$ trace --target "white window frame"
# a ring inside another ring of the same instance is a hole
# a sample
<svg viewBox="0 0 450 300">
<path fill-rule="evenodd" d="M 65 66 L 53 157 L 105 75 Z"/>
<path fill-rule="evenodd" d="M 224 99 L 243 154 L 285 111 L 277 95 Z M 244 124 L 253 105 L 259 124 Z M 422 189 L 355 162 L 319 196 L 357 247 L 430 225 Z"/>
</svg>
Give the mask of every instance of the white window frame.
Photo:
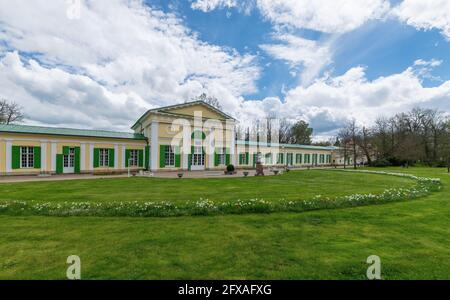
<svg viewBox="0 0 450 300">
<path fill-rule="evenodd" d="M 192 155 L 192 161 L 191 165 L 194 166 L 204 166 L 205 164 L 205 155 L 203 154 L 203 150 L 202 146 L 194 146 L 194 152 Z"/>
<path fill-rule="evenodd" d="M 109 149 L 99 149 L 99 166 L 102 167 L 109 167 Z"/>
<path fill-rule="evenodd" d="M 28 146 L 22 146 L 21 145 L 20 150 L 21 168 L 34 168 L 34 147 Z"/>
<path fill-rule="evenodd" d="M 130 151 L 129 162 L 129 166 L 132 167 L 137 167 L 139 163 L 139 151 L 135 149 L 131 150 Z"/>
<path fill-rule="evenodd" d="M 226 163 L 226 155 L 225 151 L 226 152 L 225 148 L 218 148 L 217 152 L 218 156 L 218 161 L 219 165 L 225 165 Z"/>
<path fill-rule="evenodd" d="M 168 167 L 174 167 L 175 165 L 175 153 L 174 149 L 171 145 L 167 145 L 169 146 L 166 146 L 165 157 L 165 166 Z"/>
</svg>

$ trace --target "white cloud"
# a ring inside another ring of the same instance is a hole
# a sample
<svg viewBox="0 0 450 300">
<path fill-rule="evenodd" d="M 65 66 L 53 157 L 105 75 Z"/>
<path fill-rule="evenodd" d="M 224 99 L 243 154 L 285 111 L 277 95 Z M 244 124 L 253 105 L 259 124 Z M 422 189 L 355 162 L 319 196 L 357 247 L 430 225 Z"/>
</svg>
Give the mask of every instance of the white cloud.
<svg viewBox="0 0 450 300">
<path fill-rule="evenodd" d="M 227 111 L 233 111 L 240 103 L 240 95 L 256 91 L 255 81 L 259 78 L 260 70 L 256 64 L 254 56 L 238 54 L 235 50 L 208 44 L 198 39 L 176 16 L 152 9 L 137 1 L 96 1 L 82 2 L 80 19 L 67 19 L 68 1 L 54 1 L 50 6 L 46 0 L 16 1 L 14 5 L 0 1 L 0 22 L 2 26 L 0 38 L 6 45 L 0 50 L 3 55 L 1 70 L 5 75 L 12 71 L 11 76 L 0 78 L 1 83 L 8 88 L 1 90 L 2 95 L 27 105 L 32 102 L 49 107 L 38 116 L 35 109 L 28 112 L 29 121 L 44 121 L 57 124 L 64 122 L 58 113 L 67 109 L 63 101 L 56 101 L 51 97 L 58 97 L 58 91 L 68 90 L 73 92 L 65 94 L 67 102 L 75 101 L 69 97 L 84 94 L 89 101 L 94 101 L 93 89 L 108 101 L 122 102 L 131 97 L 142 110 L 118 108 L 124 112 L 130 123 L 143 112 L 142 107 L 151 107 L 171 104 L 188 99 L 205 91 L 218 97 Z M 94 121 L 97 117 L 97 110 L 93 110 L 86 105 L 80 105 L 72 108 Z M 33 59 L 28 66 L 17 61 L 17 54 L 10 53 L 17 49 L 25 62 L 32 55 Z M 38 75 L 46 77 L 48 82 L 38 83 Z M 112 118 L 109 124 L 98 125 L 116 127 Z M 101 109 L 114 111 L 115 107 L 106 106 Z M 80 119 L 79 125 L 87 123 Z M 15 55 L 15 63 L 10 62 Z"/>
<path fill-rule="evenodd" d="M 243 1 L 239 2 L 232 0 L 198 0 L 192 4 L 192 8 L 201 10 L 205 12 L 220 8 L 229 7 L 238 7 L 243 4 L 248 8 L 254 6 L 258 8 L 263 16 L 276 25 L 281 26 L 287 26 L 297 28 L 305 28 L 328 33 L 341 33 L 350 31 L 359 27 L 369 20 L 382 18 L 390 8 L 390 4 L 388 0 L 335 0 L 331 1 L 327 0 L 265 0 Z"/>
<path fill-rule="evenodd" d="M 326 139 L 332 135 L 350 118 L 354 118 L 361 124 L 371 125 L 380 116 L 393 116 L 394 114 L 407 111 L 417 106 L 450 112 L 450 80 L 434 87 L 425 87 L 422 82 L 420 69 L 424 66 L 416 65 L 400 73 L 371 80 L 367 79 L 365 68 L 361 67 L 352 68 L 340 76 L 332 77 L 323 77 L 308 86 L 299 86 L 288 91 L 283 101 L 278 98 L 267 98 L 260 101 L 247 101 L 242 104 L 238 112 L 239 116 L 245 120 L 246 124 L 265 116 L 274 114 L 279 117 L 294 120 L 302 119 L 308 121 L 313 126 L 316 137 Z M 425 64 L 430 65 L 433 60 Z"/>
<path fill-rule="evenodd" d="M 401 73 L 375 79 L 371 81 L 367 79 L 364 68 L 358 67 L 349 70 L 345 74 L 332 78 L 324 78 L 307 87 L 297 87 L 288 92 L 285 99 L 284 109 L 291 116 L 299 115 L 311 121 L 320 132 L 336 129 L 343 120 L 353 117 L 362 123 L 371 124 L 378 116 L 383 115 L 391 116 L 396 113 L 407 111 L 415 106 L 423 106 L 448 111 L 450 110 L 450 80 L 436 87 L 425 87 L 420 77 L 412 67 Z"/>
<path fill-rule="evenodd" d="M 265 44 L 260 46 L 262 49 L 275 58 L 286 61 L 292 69 L 296 69 L 302 65 L 304 68 L 301 73 L 301 81 L 304 86 L 312 82 L 323 68 L 332 62 L 332 54 L 330 48 L 330 41 L 323 43 L 316 41 L 306 39 L 289 34 L 283 34 L 281 35 L 275 35 L 277 40 L 281 41 L 281 44 Z"/>
<path fill-rule="evenodd" d="M 418 29 L 425 30 L 438 29 L 446 38 L 450 40 L 450 1 L 446 0 L 430 0 L 426 1 L 422 0 L 405 0 L 392 10 L 392 15 L 396 16 L 402 21 Z"/>
<path fill-rule="evenodd" d="M 238 5 L 238 1 L 234 0 L 197 0 L 190 5 L 194 9 L 200 10 L 204 12 L 209 12 L 216 9 L 221 8 L 228 8 L 237 7 Z"/>
</svg>

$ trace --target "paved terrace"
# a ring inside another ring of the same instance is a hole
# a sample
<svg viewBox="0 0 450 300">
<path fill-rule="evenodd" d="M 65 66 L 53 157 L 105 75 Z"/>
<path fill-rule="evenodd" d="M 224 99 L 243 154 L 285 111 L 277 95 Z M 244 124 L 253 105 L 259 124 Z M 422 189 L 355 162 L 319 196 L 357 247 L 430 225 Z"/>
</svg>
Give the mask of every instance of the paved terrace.
<svg viewBox="0 0 450 300">
<path fill-rule="evenodd" d="M 38 175 L 8 176 L 0 176 L 0 183 L 27 182 L 49 181 L 70 180 L 93 179 L 116 178 L 125 178 L 129 175 L 125 173 L 126 174 L 114 175 L 104 175 L 82 174 L 77 174 L 42 176 Z M 225 175 L 223 171 L 172 171 L 144 172 L 142 175 L 138 174 L 134 175 L 137 177 L 178 178 L 178 173 L 183 173 L 183 178 L 229 178 L 244 177 L 244 172 L 248 172 L 248 176 L 254 176 L 256 172 L 255 170 L 238 170 L 234 175 Z M 265 176 L 275 176 L 271 169 L 264 169 Z M 277 170 L 281 173 L 285 172 L 283 168 L 273 168 L 273 170 Z M 310 169 L 330 169 L 330 167 L 316 167 Z M 307 170 L 307 168 L 291 168 L 291 170 Z"/>
</svg>

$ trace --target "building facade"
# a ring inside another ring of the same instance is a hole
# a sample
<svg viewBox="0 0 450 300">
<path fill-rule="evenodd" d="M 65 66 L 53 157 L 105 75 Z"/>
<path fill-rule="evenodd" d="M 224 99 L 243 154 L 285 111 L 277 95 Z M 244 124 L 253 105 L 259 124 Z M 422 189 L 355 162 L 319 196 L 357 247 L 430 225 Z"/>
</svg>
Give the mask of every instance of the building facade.
<svg viewBox="0 0 450 300">
<path fill-rule="evenodd" d="M 158 171 L 199 170 L 223 170 L 227 164 L 232 164 L 239 168 L 254 168 L 258 161 L 267 166 L 282 166 L 299 167 L 332 165 L 335 161 L 336 149 L 332 147 L 260 143 L 236 140 L 235 128 L 236 120 L 219 110 L 203 102 L 198 101 L 148 110 L 132 127 L 134 133 L 42 127 L 19 125 L 0 125 L 0 175 L 63 174 L 92 173 L 97 174 L 144 170 Z"/>
</svg>

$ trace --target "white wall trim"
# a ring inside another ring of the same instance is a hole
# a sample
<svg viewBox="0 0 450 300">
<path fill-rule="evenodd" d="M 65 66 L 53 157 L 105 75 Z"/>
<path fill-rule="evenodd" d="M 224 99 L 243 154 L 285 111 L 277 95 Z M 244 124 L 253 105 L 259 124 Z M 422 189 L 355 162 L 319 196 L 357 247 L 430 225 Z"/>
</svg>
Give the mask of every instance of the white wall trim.
<svg viewBox="0 0 450 300">
<path fill-rule="evenodd" d="M 121 169 L 125 169 L 126 164 L 125 159 L 126 161 L 126 145 L 123 144 L 122 147 L 122 160 Z"/>
<path fill-rule="evenodd" d="M 152 171 L 156 171 L 158 168 L 158 163 L 157 159 L 158 155 L 158 142 L 159 124 L 156 120 L 151 123 L 151 154 L 150 159 L 151 157 L 151 163 L 150 163 Z"/>
<path fill-rule="evenodd" d="M 47 167 L 47 143 L 45 142 L 41 142 L 41 171 L 46 171 Z"/>
<path fill-rule="evenodd" d="M 89 145 L 89 171 L 93 171 L 94 169 L 94 145 L 95 144 L 91 143 Z"/>
<path fill-rule="evenodd" d="M 114 168 L 117 169 L 119 168 L 118 162 L 119 150 L 118 144 L 115 144 L 114 149 Z"/>
<path fill-rule="evenodd" d="M 57 146 L 56 142 L 52 142 L 51 145 L 51 171 L 54 172 L 56 171 L 56 160 L 57 150 Z"/>
<path fill-rule="evenodd" d="M 86 169 L 86 163 L 85 159 L 86 153 L 86 145 L 85 143 L 81 143 L 80 146 L 80 171 L 85 171 Z"/>
<path fill-rule="evenodd" d="M 12 141 L 8 140 L 6 140 L 6 173 L 10 173 L 12 170 Z"/>
</svg>

